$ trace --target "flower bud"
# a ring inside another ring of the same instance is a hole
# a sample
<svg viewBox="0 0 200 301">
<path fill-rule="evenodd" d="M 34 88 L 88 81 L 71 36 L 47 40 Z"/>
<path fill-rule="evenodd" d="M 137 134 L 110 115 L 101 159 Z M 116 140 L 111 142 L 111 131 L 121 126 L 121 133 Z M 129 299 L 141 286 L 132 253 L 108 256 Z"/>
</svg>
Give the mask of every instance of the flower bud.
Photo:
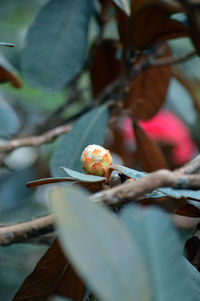
<svg viewBox="0 0 200 301">
<path fill-rule="evenodd" d="M 82 163 L 82 167 L 87 174 L 91 174 L 101 176 L 105 176 L 103 177 L 109 178 L 110 174 L 109 168 L 112 164 L 112 158 L 109 151 L 102 147 L 98 145 L 93 144 L 86 147 L 83 152 L 81 158 Z"/>
</svg>

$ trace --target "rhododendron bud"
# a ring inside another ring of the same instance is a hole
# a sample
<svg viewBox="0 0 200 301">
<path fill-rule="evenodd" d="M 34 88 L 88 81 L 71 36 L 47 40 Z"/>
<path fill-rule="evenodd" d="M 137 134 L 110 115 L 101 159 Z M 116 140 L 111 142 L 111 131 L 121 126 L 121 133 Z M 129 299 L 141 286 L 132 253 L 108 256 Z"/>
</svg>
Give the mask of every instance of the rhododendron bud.
<svg viewBox="0 0 200 301">
<path fill-rule="evenodd" d="M 112 164 L 112 158 L 109 151 L 102 147 L 98 145 L 93 144 L 86 147 L 83 152 L 81 157 L 82 165 L 83 170 L 84 168 L 85 173 L 90 174 L 101 176 L 105 176 L 107 179 L 110 175 L 110 171 L 109 168 Z"/>
</svg>

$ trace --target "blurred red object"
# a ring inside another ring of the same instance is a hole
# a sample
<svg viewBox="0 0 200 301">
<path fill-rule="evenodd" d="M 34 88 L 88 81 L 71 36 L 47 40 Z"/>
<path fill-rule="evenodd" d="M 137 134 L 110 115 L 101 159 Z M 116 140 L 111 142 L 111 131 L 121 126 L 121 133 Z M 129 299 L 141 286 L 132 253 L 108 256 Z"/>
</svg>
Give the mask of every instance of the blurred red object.
<svg viewBox="0 0 200 301">
<path fill-rule="evenodd" d="M 190 160 L 194 156 L 196 149 L 195 145 L 191 137 L 190 132 L 188 128 L 178 116 L 171 112 L 166 110 L 162 110 L 154 116 L 151 120 L 145 121 L 139 121 L 140 126 L 144 129 L 149 136 L 155 140 L 160 143 L 168 143 L 172 145 L 172 158 L 174 162 L 178 165 L 184 164 Z M 135 145 L 135 139 L 133 130 L 132 126 L 132 122 L 130 118 L 126 117 L 122 123 L 122 133 L 124 142 L 129 144 Z"/>
</svg>

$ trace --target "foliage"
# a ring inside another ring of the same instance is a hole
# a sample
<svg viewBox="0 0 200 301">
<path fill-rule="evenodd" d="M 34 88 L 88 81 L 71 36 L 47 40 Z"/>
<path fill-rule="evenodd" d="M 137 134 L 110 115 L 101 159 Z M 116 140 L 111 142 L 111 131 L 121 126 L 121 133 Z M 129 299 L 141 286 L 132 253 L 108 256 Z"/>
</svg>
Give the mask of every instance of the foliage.
<svg viewBox="0 0 200 301">
<path fill-rule="evenodd" d="M 80 171 L 81 171 L 81 167 L 80 160 L 82 152 L 85 147 L 90 144 L 104 144 L 104 138 L 108 117 L 108 113 L 106 107 L 103 106 L 95 109 L 81 117 L 74 126 L 70 133 L 62 137 L 60 142 L 52 157 L 50 165 L 52 175 L 56 176 L 63 175 L 63 172 L 59 170 L 59 167 L 64 166 Z M 73 138 L 77 136 L 76 140 Z M 77 144 L 77 140 L 79 143 Z"/>
<path fill-rule="evenodd" d="M 199 156 L 182 168 L 181 164 L 191 160 L 199 151 L 200 108 L 199 91 L 200 74 L 199 69 L 200 37 L 198 1 L 130 0 L 79 0 L 5 1 L 1 3 L 0 22 L 2 30 L 0 41 L 0 78 L 1 88 L 0 111 L 0 213 L 1 223 L 0 232 L 1 256 L 0 290 L 2 300 L 33 300 L 42 301 L 49 300 L 106 301 L 115 300 L 160 301 L 199 300 L 200 290 L 200 239 L 199 233 L 200 211 Z M 106 178 L 85 173 L 81 167 L 81 155 L 85 147 L 91 144 L 97 144 L 110 149 L 114 163 L 109 167 Z M 38 224 L 37 216 L 43 215 L 45 221 L 52 217 L 50 224 Z M 153 130 L 150 122 L 161 115 Z M 137 199 L 130 196 L 130 187 L 136 191 Z M 168 182 L 162 182 L 163 174 L 169 177 Z M 173 127 L 169 120 L 173 114 Z M 154 179 L 155 183 L 149 183 L 147 179 Z"/>
<path fill-rule="evenodd" d="M 54 0 L 48 2 L 43 8 L 30 29 L 27 36 L 26 46 L 23 51 L 22 56 L 22 71 L 26 79 L 33 85 L 41 89 L 52 90 L 57 90 L 63 88 L 75 76 L 82 66 L 84 62 L 87 47 L 88 25 L 93 8 L 93 1 L 89 0 L 85 1 L 76 1 Z M 54 20 L 57 20 L 55 24 L 49 33 L 49 28 Z"/>
</svg>

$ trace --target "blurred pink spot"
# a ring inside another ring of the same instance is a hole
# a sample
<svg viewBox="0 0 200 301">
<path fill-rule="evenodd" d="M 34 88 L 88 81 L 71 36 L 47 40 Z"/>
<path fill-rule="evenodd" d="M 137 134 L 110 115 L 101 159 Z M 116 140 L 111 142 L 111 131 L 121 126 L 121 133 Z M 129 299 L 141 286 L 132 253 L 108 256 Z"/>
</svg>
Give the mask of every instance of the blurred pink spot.
<svg viewBox="0 0 200 301">
<path fill-rule="evenodd" d="M 148 121 L 140 121 L 139 124 L 145 131 L 149 136 L 159 142 L 163 142 L 170 143 L 175 146 L 173 148 L 173 154 L 172 152 L 174 162 L 181 165 L 189 161 L 193 156 L 195 152 L 196 148 L 194 143 L 192 139 L 188 128 L 182 121 L 182 120 L 173 113 L 165 110 L 161 110 L 155 117 Z M 126 117 L 123 122 L 122 127 L 123 134 L 125 141 L 131 141 L 135 142 L 134 132 L 133 132 L 131 120 L 129 117 Z"/>
</svg>

